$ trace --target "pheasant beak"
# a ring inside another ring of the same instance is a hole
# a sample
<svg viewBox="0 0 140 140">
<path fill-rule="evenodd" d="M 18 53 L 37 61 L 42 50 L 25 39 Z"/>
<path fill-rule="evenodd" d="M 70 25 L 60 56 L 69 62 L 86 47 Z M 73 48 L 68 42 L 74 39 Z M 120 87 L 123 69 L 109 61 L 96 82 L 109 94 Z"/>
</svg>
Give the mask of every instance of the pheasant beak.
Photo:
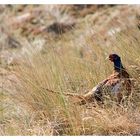
<svg viewBox="0 0 140 140">
<path fill-rule="evenodd" d="M 112 63 L 114 61 L 113 57 L 106 57 L 105 60 L 110 60 Z"/>
<path fill-rule="evenodd" d="M 109 58 L 110 57 L 106 57 L 105 60 L 108 60 Z"/>
<path fill-rule="evenodd" d="M 112 58 L 108 57 L 106 57 L 105 60 L 109 60 L 112 61 Z"/>
</svg>

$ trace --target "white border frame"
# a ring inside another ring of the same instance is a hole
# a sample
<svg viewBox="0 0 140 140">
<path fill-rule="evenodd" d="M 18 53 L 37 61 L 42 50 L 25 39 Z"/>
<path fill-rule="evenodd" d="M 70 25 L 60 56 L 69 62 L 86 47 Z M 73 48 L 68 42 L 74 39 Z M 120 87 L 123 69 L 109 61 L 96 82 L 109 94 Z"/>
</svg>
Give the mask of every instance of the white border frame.
<svg viewBox="0 0 140 140">
<path fill-rule="evenodd" d="M 140 0 L 0 0 L 0 4 L 140 4 Z"/>
</svg>

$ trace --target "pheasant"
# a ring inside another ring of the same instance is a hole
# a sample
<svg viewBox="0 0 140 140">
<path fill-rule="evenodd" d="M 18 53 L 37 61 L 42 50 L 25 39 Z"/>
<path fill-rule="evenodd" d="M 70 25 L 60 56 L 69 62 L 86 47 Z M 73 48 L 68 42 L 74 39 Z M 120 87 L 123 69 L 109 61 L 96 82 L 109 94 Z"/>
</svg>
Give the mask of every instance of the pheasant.
<svg viewBox="0 0 140 140">
<path fill-rule="evenodd" d="M 121 59 L 117 54 L 110 54 L 108 58 L 109 58 L 110 61 L 114 63 L 114 68 L 113 75 L 112 73 L 109 77 L 102 81 L 98 84 L 90 91 L 84 95 L 83 95 L 68 93 L 63 94 L 66 96 L 70 96 L 77 100 L 78 99 L 75 103 L 82 105 L 88 102 L 93 102 L 95 101 L 103 103 L 104 99 L 109 96 L 110 97 L 112 97 L 117 100 L 118 103 L 122 103 L 120 102 L 123 101 L 124 97 L 127 97 L 132 94 L 131 93 L 132 85 L 129 74 L 128 73 L 125 68 L 124 68 L 122 64 Z M 48 91 L 54 93 L 60 94 L 60 92 L 55 92 L 51 90 L 44 88 Z"/>
<path fill-rule="evenodd" d="M 109 77 L 102 81 L 90 91 L 82 97 L 79 97 L 83 99 L 79 102 L 82 104 L 86 103 L 87 102 L 91 102 L 97 100 L 95 101 L 103 102 L 104 98 L 109 95 L 111 98 L 111 96 L 116 99 L 118 100 L 116 101 L 120 103 L 123 99 L 124 97 L 128 97 L 131 93 L 132 84 L 130 78 L 129 74 L 128 73 L 125 68 L 124 68 L 122 64 L 121 59 L 117 54 L 110 54 L 108 58 L 109 58 L 110 61 L 114 63 L 114 70 L 113 74 L 109 76 Z"/>
</svg>

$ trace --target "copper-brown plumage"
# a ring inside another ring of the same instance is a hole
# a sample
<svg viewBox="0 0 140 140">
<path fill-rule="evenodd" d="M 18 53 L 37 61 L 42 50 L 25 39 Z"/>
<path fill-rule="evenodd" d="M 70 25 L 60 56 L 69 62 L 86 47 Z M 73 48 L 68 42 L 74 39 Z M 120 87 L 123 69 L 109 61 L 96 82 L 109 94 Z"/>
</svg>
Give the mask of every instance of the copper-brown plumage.
<svg viewBox="0 0 140 140">
<path fill-rule="evenodd" d="M 104 99 L 107 94 L 108 97 L 108 95 L 112 96 L 116 98 L 118 102 L 121 102 L 123 99 L 123 97 L 128 97 L 131 93 L 131 81 L 128 73 L 125 68 L 124 68 L 122 64 L 121 59 L 117 54 L 110 54 L 109 56 L 109 60 L 114 63 L 114 69 L 113 74 L 112 74 L 107 78 L 101 82 L 96 86 L 88 93 L 84 95 L 82 101 L 81 99 L 81 103 L 84 103 L 94 101 L 99 101 L 103 102 Z"/>
</svg>

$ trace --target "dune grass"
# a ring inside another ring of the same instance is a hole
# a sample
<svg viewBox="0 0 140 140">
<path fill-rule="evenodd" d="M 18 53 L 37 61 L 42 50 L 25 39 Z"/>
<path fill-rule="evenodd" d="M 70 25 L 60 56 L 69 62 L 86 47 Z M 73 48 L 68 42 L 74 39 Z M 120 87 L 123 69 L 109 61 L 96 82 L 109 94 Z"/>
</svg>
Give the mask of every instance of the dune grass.
<svg viewBox="0 0 140 140">
<path fill-rule="evenodd" d="M 137 28 L 116 34 L 116 39 L 111 42 L 112 45 L 107 47 L 105 44 L 101 45 L 97 45 L 91 38 L 91 36 L 83 36 L 83 40 L 76 44 L 75 43 L 76 39 L 70 40 L 68 39 L 73 37 L 72 33 L 68 33 L 67 40 L 65 36 L 61 36 L 60 40 L 50 41 L 41 52 L 36 53 L 33 57 L 24 56 L 23 60 L 23 64 L 15 66 L 14 67 L 15 72 L 20 81 L 21 86 L 17 93 L 9 97 L 15 103 L 16 100 L 15 108 L 21 106 L 22 110 L 10 117 L 4 118 L 0 130 L 0 135 L 140 135 L 140 129 L 139 121 L 140 113 L 139 111 L 140 107 L 139 95 L 140 83 L 140 53 L 139 40 L 140 34 Z M 96 107 L 92 104 L 88 104 L 81 106 L 73 104 L 77 99 L 63 95 L 68 92 L 80 94 L 84 94 L 91 89 L 99 82 L 108 76 L 112 71 L 112 63 L 111 63 L 105 59 L 108 55 L 108 54 L 113 52 L 117 53 L 122 57 L 122 61 L 124 65 L 128 70 L 132 78 L 134 84 L 133 91 L 133 95 L 130 101 L 129 101 L 124 105 L 117 106 L 114 102 L 108 101 L 107 105 L 101 106 L 96 105 Z M 49 92 L 45 88 L 55 91 L 59 91 L 60 94 Z M 99 35 L 98 37 L 103 38 Z"/>
<path fill-rule="evenodd" d="M 96 34 L 96 37 L 92 32 L 92 23 L 87 24 L 87 22 L 85 27 L 85 20 L 81 22 L 84 24 L 80 24 L 71 31 L 59 36 L 58 38 L 47 37 L 46 44 L 41 52 L 36 51 L 35 49 L 31 49 L 30 52 L 21 57 L 20 64 L 9 67 L 18 79 L 18 83 L 12 83 L 16 90 L 16 92 L 13 91 L 0 94 L 0 135 L 140 135 L 140 60 L 140 33 L 138 29 L 134 28 L 129 28 L 113 35 L 109 45 L 105 43 L 104 38 L 102 34 Z M 127 101 L 122 105 L 117 106 L 115 102 L 107 100 L 105 105 L 95 105 L 91 103 L 81 106 L 73 104 L 79 99 L 73 97 L 65 96 L 65 93 L 81 94 L 82 95 L 90 90 L 99 82 L 103 80 L 112 73 L 113 68 L 112 63 L 105 59 L 111 53 L 116 53 L 120 55 L 124 64 L 131 76 L 133 83 L 133 87 L 131 100 Z M 50 89 L 55 93 L 51 92 L 45 89 Z M 55 92 L 59 91 L 59 94 Z"/>
</svg>

